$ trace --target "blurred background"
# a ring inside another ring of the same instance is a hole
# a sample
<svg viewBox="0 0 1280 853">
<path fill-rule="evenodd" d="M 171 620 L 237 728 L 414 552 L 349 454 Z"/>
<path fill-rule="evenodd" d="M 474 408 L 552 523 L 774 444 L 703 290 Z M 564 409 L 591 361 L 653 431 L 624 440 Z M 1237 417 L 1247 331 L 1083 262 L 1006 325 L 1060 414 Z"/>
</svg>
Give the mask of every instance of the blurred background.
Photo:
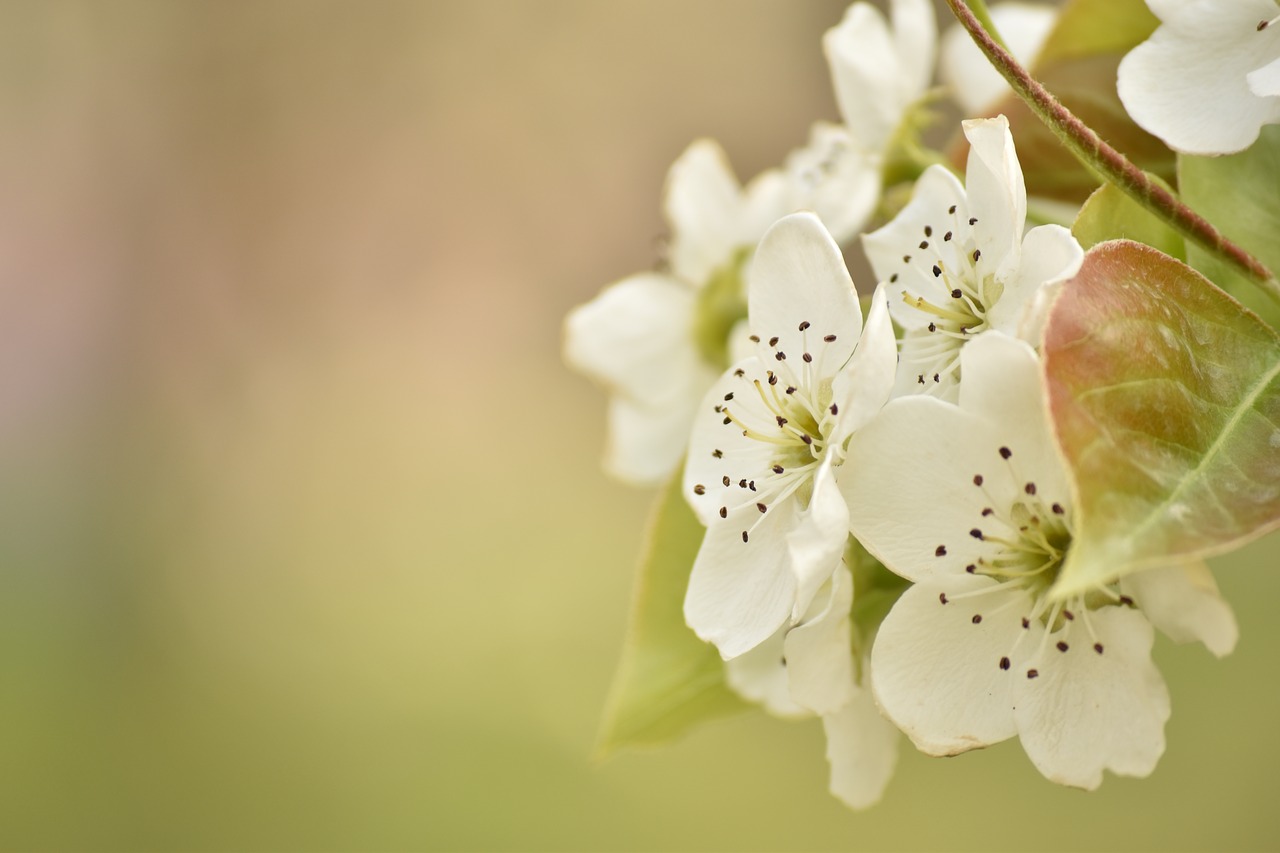
<svg viewBox="0 0 1280 853">
<path fill-rule="evenodd" d="M 843 1 L 426 2 L 36 0 L 0 4 L 0 774 L 0 846 L 9 849 L 1276 849 L 1280 839 L 1273 803 L 1280 774 L 1276 537 L 1216 563 L 1243 627 L 1239 650 L 1220 663 L 1198 648 L 1156 647 L 1175 702 L 1167 755 L 1149 781 L 1110 778 L 1096 795 L 1060 789 L 1040 779 L 1015 743 L 944 762 L 906 753 L 882 807 L 856 816 L 827 796 L 821 727 L 746 714 L 702 729 L 668 748 L 593 762 L 590 752 L 623 632 L 648 495 L 606 481 L 598 470 L 605 397 L 560 365 L 561 316 L 610 281 L 655 264 L 665 169 L 693 137 L 719 137 L 743 178 L 778 162 L 818 117 L 837 117 L 818 40 L 843 14 Z"/>
</svg>

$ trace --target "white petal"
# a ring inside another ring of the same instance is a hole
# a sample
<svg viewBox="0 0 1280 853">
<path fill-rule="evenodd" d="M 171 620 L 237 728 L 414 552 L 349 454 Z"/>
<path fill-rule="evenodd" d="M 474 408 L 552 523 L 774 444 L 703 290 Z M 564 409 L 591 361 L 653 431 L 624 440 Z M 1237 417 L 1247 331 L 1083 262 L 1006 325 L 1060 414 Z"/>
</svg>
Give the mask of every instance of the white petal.
<svg viewBox="0 0 1280 853">
<path fill-rule="evenodd" d="M 1280 121 L 1280 99 L 1260 96 L 1251 89 L 1248 75 L 1280 57 L 1280 26 L 1256 32 L 1256 23 L 1276 16 L 1276 5 L 1270 0 L 1196 0 L 1192 2 L 1150 4 L 1164 22 L 1149 39 L 1125 56 L 1118 69 L 1118 93 L 1127 111 L 1139 125 L 1177 150 L 1194 154 L 1232 153 L 1248 147 L 1257 137 L 1262 125 Z M 1262 92 L 1270 91 L 1265 73 L 1258 78 Z"/>
<path fill-rule="evenodd" d="M 742 247 L 754 247 L 766 231 L 780 218 L 796 209 L 793 205 L 793 188 L 790 176 L 780 169 L 770 169 L 753 178 L 744 190 L 744 202 L 739 221 L 738 244 Z"/>
<path fill-rule="evenodd" d="M 751 332 L 748 320 L 744 318 L 734 324 L 727 341 L 728 358 L 729 364 L 735 364 L 746 359 L 757 355 L 756 345 L 750 339 Z"/>
<path fill-rule="evenodd" d="M 887 23 L 879 10 L 867 3 L 859 2 L 850 6 L 840 24 L 824 34 L 823 45 L 830 68 L 837 101 L 844 121 L 857 143 L 864 151 L 877 152 L 883 149 L 896 129 L 904 109 L 901 93 L 907 82 L 901 79 L 896 45 Z"/>
<path fill-rule="evenodd" d="M 660 483 L 676 469 L 685 451 L 695 407 L 674 403 L 665 408 L 651 408 L 639 406 L 620 396 L 615 396 L 608 403 L 608 433 L 603 463 L 606 472 L 620 481 L 637 485 L 654 485 Z"/>
<path fill-rule="evenodd" d="M 829 440 L 840 446 L 849 435 L 866 423 L 882 409 L 893 389 L 898 361 L 896 340 L 889 314 L 887 288 L 882 284 L 874 292 L 866 321 L 856 350 L 846 367 L 833 379 L 833 398 L 838 406 L 840 418 Z"/>
<path fill-rule="evenodd" d="M 983 115 L 1000 100 L 1011 93 L 1009 86 L 976 46 L 966 30 L 956 24 L 943 36 L 939 59 L 939 72 L 966 115 Z M 1013 55 L 1025 67 L 1030 67 L 1057 20 L 1057 10 L 1050 6 L 1017 2 L 991 5 L 990 13 L 993 23 Z"/>
<path fill-rule="evenodd" d="M 699 395 L 706 389 L 702 379 L 711 368 L 703 364 L 691 335 L 696 294 L 677 280 L 655 273 L 639 273 L 606 288 L 591 301 L 572 310 L 565 320 L 564 358 L 569 365 L 636 403 L 656 407 L 684 398 L 691 387 L 702 385 Z"/>
<path fill-rule="evenodd" d="M 929 0 L 891 0 L 891 14 L 894 44 L 898 59 L 899 99 L 905 108 L 923 95 L 928 87 L 933 75 L 937 50 L 937 26 L 933 7 Z"/>
<path fill-rule="evenodd" d="M 848 509 L 837 483 L 833 467 L 834 456 L 828 453 L 814 476 L 812 494 L 807 507 L 798 513 L 796 526 L 788 533 L 789 564 L 796 578 L 796 594 L 792 617 L 798 621 L 808 608 L 818 590 L 830 579 L 840 563 L 848 537 Z"/>
<path fill-rule="evenodd" d="M 1169 696 L 1163 680 L 1150 658 L 1154 630 L 1140 612 L 1126 607 L 1110 606 L 1089 613 L 1089 622 L 1097 638 L 1089 637 L 1073 622 L 1068 651 L 1060 652 L 1054 645 L 1055 634 L 1040 659 L 1027 662 L 1039 672 L 1035 679 L 1020 677 L 1015 680 L 1015 716 L 1023 747 L 1037 768 L 1053 782 L 1093 790 L 1101 783 L 1105 768 L 1122 775 L 1145 776 L 1153 770 L 1165 747 L 1163 727 L 1170 714 Z M 1097 654 L 1094 641 L 1105 650 Z"/>
<path fill-rule="evenodd" d="M 822 362 L 832 374 L 847 360 L 855 346 L 862 327 L 861 311 L 855 290 L 839 248 L 815 215 L 808 213 L 798 213 L 782 218 L 765 234 L 747 271 L 749 320 L 753 333 L 761 338 L 761 359 L 770 359 L 775 349 L 791 360 L 791 370 L 802 371 L 801 358 L 803 353 L 821 354 Z M 836 335 L 834 343 L 824 344 L 823 338 L 829 335 Z M 778 337 L 777 346 L 767 346 L 766 341 Z"/>
<path fill-rule="evenodd" d="M 784 659 L 784 640 L 789 628 L 784 625 L 760 645 L 726 662 L 726 681 L 732 689 L 745 699 L 762 705 L 773 715 L 786 718 L 801 718 L 813 715 L 810 711 L 791 698 L 788 669 Z"/>
<path fill-rule="evenodd" d="M 853 809 L 867 808 L 877 803 L 894 771 L 897 759 L 898 732 L 876 709 L 870 690 L 859 688 L 851 700 L 838 711 L 822 718 L 827 741 L 826 754 L 831 767 L 829 792 Z"/>
<path fill-rule="evenodd" d="M 715 270 L 728 262 L 740 243 L 740 223 L 743 203 L 739 184 L 719 143 L 703 138 L 691 144 L 669 170 L 665 194 L 665 213 L 671 228 L 670 261 L 673 272 L 691 285 L 701 286 Z"/>
<path fill-rule="evenodd" d="M 838 243 L 845 243 L 861 230 L 873 213 L 881 192 L 879 157 L 856 144 L 844 127 L 818 122 L 812 127 L 809 144 L 788 154 L 786 169 L 791 189 L 789 209 L 781 213 L 807 209 L 815 212 Z"/>
<path fill-rule="evenodd" d="M 1280 59 L 1277 59 L 1249 73 L 1246 78 L 1251 91 L 1257 97 L 1271 97 L 1280 96 Z"/>
<path fill-rule="evenodd" d="M 960 405 L 965 410 L 981 416 L 999 427 L 1002 445 L 1012 450 L 1009 464 L 1019 477 L 1018 487 L 1034 482 L 1036 494 L 1048 504 L 1056 500 L 1064 507 L 1068 506 L 1069 489 L 1066 468 L 1058 451 L 1053 437 L 1040 360 L 1026 342 L 992 331 L 982 335 L 967 344 L 961 355 L 963 381 L 960 388 Z"/>
<path fill-rule="evenodd" d="M 825 600 L 820 595 L 811 610 L 821 603 L 817 613 L 810 613 L 803 623 L 794 627 L 787 633 L 784 646 L 791 697 L 802 706 L 823 715 L 835 712 L 851 699 L 856 689 L 852 652 L 850 612 L 853 596 L 853 580 L 848 568 L 841 564 L 831 576 Z"/>
<path fill-rule="evenodd" d="M 1041 327 L 1031 310 L 1041 287 L 1071 278 L 1078 272 L 1083 260 L 1083 249 L 1068 229 L 1058 225 L 1049 224 L 1030 229 L 1023 239 L 1020 264 L 1014 275 L 1007 281 L 1002 295 L 990 308 L 988 319 L 994 329 L 1020 337 Z M 1036 342 L 1024 336 L 1031 344 Z"/>
<path fill-rule="evenodd" d="M 1019 488 L 998 452 L 1004 438 L 994 425 L 955 406 L 928 397 L 914 396 L 891 400 L 879 415 L 851 437 L 848 456 L 838 478 L 849 508 L 851 530 L 861 543 L 893 572 L 915 582 L 940 574 L 964 573 L 965 567 L 991 552 L 991 544 L 974 538 L 969 532 L 982 522 L 983 507 L 1011 501 Z M 985 476 L 982 487 L 974 486 L 975 474 Z M 999 528 L 994 524 L 984 527 L 989 534 Z"/>
<path fill-rule="evenodd" d="M 925 328 L 932 318 L 920 311 L 908 309 L 902 298 L 904 293 L 922 297 L 934 304 L 946 304 L 949 294 L 931 273 L 932 255 L 922 254 L 918 247 L 926 228 L 941 233 L 956 215 L 965 218 L 968 207 L 964 189 L 957 178 L 943 166 L 931 166 L 922 174 L 913 191 L 911 200 L 891 222 L 862 238 L 863 246 L 878 280 L 887 286 L 890 311 L 894 320 L 907 329 Z M 957 214 L 948 213 L 952 206 L 956 206 Z"/>
<path fill-rule="evenodd" d="M 932 755 L 952 755 L 1005 740 L 1016 733 L 1011 699 L 1013 682 L 1020 677 L 1010 656 L 1023 630 L 1021 620 L 1030 610 L 1031 598 L 1025 591 L 1006 589 L 960 599 L 961 595 L 997 586 L 991 578 L 963 574 L 953 577 L 928 579 L 909 588 L 895 604 L 878 631 L 873 649 L 871 679 L 876 698 L 884 713 L 923 751 Z"/>
<path fill-rule="evenodd" d="M 980 275 L 993 274 L 1005 282 L 1018 265 L 1026 213 L 1026 192 L 1022 173 L 1007 120 L 1003 115 L 990 119 L 967 120 L 962 125 L 970 146 L 966 170 L 966 188 L 970 213 L 977 221 L 974 226 L 974 240 L 982 256 L 975 267 Z"/>
<path fill-rule="evenodd" d="M 1232 652 L 1238 639 L 1238 628 L 1232 609 L 1221 596 L 1211 573 L 1202 560 L 1189 563 L 1144 571 L 1128 575 L 1120 581 L 1121 589 L 1135 599 L 1152 624 L 1176 642 L 1200 641 L 1216 656 L 1221 657 Z"/>
<path fill-rule="evenodd" d="M 727 519 L 718 519 L 709 527 L 693 567 L 684 604 L 686 623 L 704 640 L 715 644 L 724 659 L 731 659 L 759 645 L 788 620 L 795 598 L 795 579 L 788 564 L 786 533 L 795 526 L 794 501 L 784 501 L 761 516 L 751 504 L 730 512 Z M 741 535 L 744 530 L 751 531 L 749 541 L 744 542 Z"/>
</svg>

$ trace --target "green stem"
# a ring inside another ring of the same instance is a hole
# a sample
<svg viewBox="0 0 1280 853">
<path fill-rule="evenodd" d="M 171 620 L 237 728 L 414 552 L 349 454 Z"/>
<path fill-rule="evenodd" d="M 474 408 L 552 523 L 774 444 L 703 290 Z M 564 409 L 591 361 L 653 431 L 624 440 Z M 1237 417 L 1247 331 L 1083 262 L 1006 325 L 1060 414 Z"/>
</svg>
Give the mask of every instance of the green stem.
<svg viewBox="0 0 1280 853">
<path fill-rule="evenodd" d="M 1180 201 L 1107 143 L 1065 107 L 1023 68 L 1011 54 L 992 37 L 977 13 L 963 0 L 946 0 L 947 4 L 978 46 L 1019 96 L 1077 158 L 1175 230 L 1244 273 L 1270 298 L 1280 305 L 1280 283 L 1267 267 Z M 971 0 L 972 4 L 985 10 L 981 0 Z"/>
<path fill-rule="evenodd" d="M 984 0 L 970 0 L 968 7 L 980 24 L 985 32 L 1003 49 L 1008 50 L 1007 43 L 1003 40 L 993 22 Z"/>
</svg>

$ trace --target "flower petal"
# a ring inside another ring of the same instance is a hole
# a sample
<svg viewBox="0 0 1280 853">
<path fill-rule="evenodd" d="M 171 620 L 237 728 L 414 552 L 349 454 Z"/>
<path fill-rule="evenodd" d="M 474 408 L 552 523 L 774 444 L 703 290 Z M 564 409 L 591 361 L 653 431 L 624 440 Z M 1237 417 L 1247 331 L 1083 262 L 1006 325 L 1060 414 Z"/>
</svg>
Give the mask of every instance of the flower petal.
<svg viewBox="0 0 1280 853">
<path fill-rule="evenodd" d="M 1121 589 L 1133 597 L 1152 624 L 1176 642 L 1201 641 L 1216 657 L 1223 657 L 1233 650 L 1238 639 L 1238 627 L 1232 610 L 1219 593 L 1211 572 L 1202 560 L 1183 564 L 1144 571 L 1125 576 L 1120 583 Z"/>
<path fill-rule="evenodd" d="M 1002 438 L 993 425 L 955 406 L 921 395 L 891 400 L 879 415 L 851 437 L 847 459 L 839 480 L 849 508 L 851 530 L 861 543 L 893 572 L 915 582 L 940 574 L 964 573 L 965 568 L 990 551 L 988 544 L 969 535 L 992 494 L 1011 498 L 1015 487 L 1004 463 L 997 454 Z M 974 486 L 973 476 L 986 474 L 981 488 Z"/>
<path fill-rule="evenodd" d="M 847 361 L 853 351 L 862 328 L 862 316 L 856 293 L 839 248 L 816 216 L 810 213 L 796 213 L 779 220 L 763 237 L 747 272 L 749 321 L 753 332 L 761 338 L 761 359 L 773 358 L 776 351 L 798 363 L 803 353 L 822 351 L 822 364 L 832 373 Z M 833 335 L 834 341 L 824 344 L 824 338 Z M 775 337 L 777 341 L 771 346 L 765 345 Z"/>
<path fill-rule="evenodd" d="M 1015 704 L 1014 715 L 1024 749 L 1038 769 L 1051 781 L 1091 790 L 1101 784 L 1104 768 L 1121 775 L 1146 776 L 1153 770 L 1165 747 L 1163 726 L 1170 714 L 1169 697 L 1163 679 L 1149 656 L 1154 634 L 1151 625 L 1140 612 L 1123 606 L 1108 606 L 1088 614 L 1097 647 L 1078 639 L 1063 653 L 1050 644 L 1037 668 L 1038 678 L 1016 678 L 1014 690 Z"/>
<path fill-rule="evenodd" d="M 1262 125 L 1280 121 L 1280 99 L 1260 96 L 1249 76 L 1280 57 L 1280 26 L 1256 32 L 1257 22 L 1275 17 L 1276 5 L 1268 0 L 1185 0 L 1178 2 L 1154 2 L 1149 4 L 1163 22 L 1148 40 L 1125 56 L 1118 69 L 1117 90 L 1125 108 L 1138 124 L 1176 150 L 1193 154 L 1223 154 L 1245 149 L 1255 141 Z M 1273 93 L 1268 71 L 1255 78 L 1261 93 Z"/>
<path fill-rule="evenodd" d="M 922 750 L 930 755 L 952 755 L 1005 740 L 1016 733 L 1011 699 L 1012 681 L 1019 678 L 1008 658 L 1022 632 L 1021 619 L 1029 610 L 1031 598 L 1023 589 L 1001 589 L 975 595 L 998 585 L 990 578 L 961 574 L 957 576 L 929 578 L 911 587 L 899 598 L 879 629 L 872 652 L 871 683 L 882 711 Z"/>
<path fill-rule="evenodd" d="M 710 373 L 714 380 L 714 371 L 702 362 L 691 336 L 696 295 L 679 281 L 657 273 L 639 273 L 605 288 L 591 301 L 573 309 L 565 320 L 564 359 L 570 366 L 616 392 L 640 404 L 655 407 L 680 399 Z"/>
<path fill-rule="evenodd" d="M 651 408 L 637 405 L 619 395 L 610 399 L 607 412 L 608 430 L 603 465 L 609 475 L 623 482 L 639 485 L 653 485 L 661 482 L 677 468 L 684 453 L 695 408 L 683 402 L 670 404 L 665 408 Z"/>
<path fill-rule="evenodd" d="M 701 286 L 716 269 L 727 263 L 740 244 L 740 224 L 743 202 L 739 184 L 720 145 L 711 139 L 701 139 L 692 143 L 669 169 L 664 199 L 665 214 L 672 231 L 669 253 L 671 268 L 678 277 L 693 286 Z"/>
<path fill-rule="evenodd" d="M 1026 215 L 1026 194 L 1024 180 L 1007 119 L 1002 115 L 991 119 L 968 120 L 962 123 L 964 133 L 971 145 L 966 168 L 966 188 L 971 216 L 977 219 L 974 225 L 974 242 L 982 254 L 975 267 L 979 275 L 993 274 L 1002 281 L 1007 281 L 1020 262 L 1020 247 Z"/>
<path fill-rule="evenodd" d="M 1246 77 L 1250 89 L 1255 96 L 1262 97 L 1271 97 L 1280 96 L 1280 59 L 1277 59 L 1249 73 Z"/>
<path fill-rule="evenodd" d="M 841 414 L 829 441 L 838 446 L 843 444 L 849 435 L 871 420 L 884 406 L 893 390 L 898 359 L 896 341 L 889 313 L 887 289 L 881 284 L 870 299 L 870 309 L 856 350 L 846 366 L 833 380 L 832 396 Z"/>
<path fill-rule="evenodd" d="M 796 719 L 811 716 L 812 712 L 791 698 L 788 669 L 784 656 L 784 643 L 789 627 L 785 625 L 758 646 L 726 662 L 726 680 L 731 689 L 747 700 L 763 705 L 768 712 L 779 717 Z"/>
<path fill-rule="evenodd" d="M 982 54 L 963 27 L 957 25 L 950 28 L 942 38 L 939 60 L 939 75 L 948 86 L 965 114 L 973 116 L 983 115 L 1000 100 L 1011 93 L 1009 86 Z M 1025 67 L 1030 68 L 1057 20 L 1057 9 L 1045 5 L 1015 2 L 1009 2 L 990 6 L 990 17 L 1012 55 Z"/>
<path fill-rule="evenodd" d="M 922 96 L 929 85 L 933 75 L 937 51 L 937 27 L 934 9 L 929 0 L 891 0 L 890 13 L 892 22 L 894 46 L 898 61 L 899 98 L 904 108 Z"/>
<path fill-rule="evenodd" d="M 802 706 L 821 714 L 834 713 L 852 698 L 856 689 L 852 652 L 850 610 L 853 598 L 853 580 L 849 569 L 841 563 L 830 577 L 825 596 L 819 595 L 810 606 L 804 622 L 794 627 L 787 633 L 784 646 L 791 697 Z"/>
<path fill-rule="evenodd" d="M 870 689 L 857 688 L 852 698 L 839 710 L 822 718 L 827 741 L 826 754 L 831 768 L 829 788 L 832 794 L 853 809 L 864 809 L 878 802 L 896 766 L 898 733 L 892 724 L 882 717 L 875 706 Z"/>
<path fill-rule="evenodd" d="M 788 209 L 778 214 L 799 210 L 810 209 L 816 213 L 838 243 L 845 243 L 861 230 L 872 214 L 880 196 L 881 180 L 878 158 L 855 143 L 844 127 L 822 122 L 814 123 L 807 146 L 790 153 L 785 161 L 791 194 Z"/>
<path fill-rule="evenodd" d="M 830 69 L 837 102 L 844 121 L 857 145 L 866 152 L 879 152 L 885 147 L 901 119 L 904 107 L 901 92 L 908 83 L 900 77 L 899 60 L 893 36 L 882 13 L 869 3 L 860 2 L 850 5 L 841 23 L 824 34 L 823 45 Z"/>
<path fill-rule="evenodd" d="M 709 527 L 693 567 L 684 604 L 686 623 L 704 640 L 715 644 L 724 659 L 732 659 L 761 644 L 789 619 L 794 601 L 796 581 L 787 563 L 786 533 L 796 525 L 794 501 L 784 501 L 764 514 L 759 514 L 754 505 L 748 504 L 731 511 L 726 519 Z M 750 531 L 749 541 L 744 541 L 742 531 Z"/>
<path fill-rule="evenodd" d="M 988 319 L 994 329 L 1019 337 L 1033 344 L 1039 343 L 1030 335 L 1043 326 L 1043 318 L 1037 318 L 1031 309 L 1036 305 L 1036 296 L 1042 287 L 1071 278 L 1078 272 L 1083 261 L 1084 250 L 1068 229 L 1058 225 L 1049 224 L 1036 227 L 1027 232 L 1022 242 L 1021 262 L 1015 274 L 1006 282 L 1002 296 L 989 308 Z"/>
<path fill-rule="evenodd" d="M 789 565 L 796 578 L 796 594 L 792 615 L 793 620 L 798 621 L 810 606 L 814 596 L 824 583 L 828 582 L 839 565 L 848 537 L 848 508 L 836 482 L 833 454 L 827 454 L 813 478 L 812 494 L 807 507 L 798 513 L 796 526 L 787 534 Z"/>
</svg>

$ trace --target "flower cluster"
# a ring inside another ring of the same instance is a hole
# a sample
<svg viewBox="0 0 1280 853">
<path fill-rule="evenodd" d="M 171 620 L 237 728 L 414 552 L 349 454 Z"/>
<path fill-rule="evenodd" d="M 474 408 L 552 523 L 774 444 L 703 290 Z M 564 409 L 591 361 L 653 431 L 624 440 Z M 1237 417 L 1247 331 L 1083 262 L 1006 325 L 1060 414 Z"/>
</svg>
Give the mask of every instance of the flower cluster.
<svg viewBox="0 0 1280 853">
<path fill-rule="evenodd" d="M 953 755 L 1017 736 L 1032 763 L 1051 781 L 1092 790 L 1110 772 L 1145 777 L 1162 755 L 1170 694 L 1150 655 L 1156 630 L 1224 656 L 1236 645 L 1237 626 L 1204 561 L 1280 525 L 1280 335 L 1215 285 L 1215 257 L 1195 269 L 1146 245 L 1108 239 L 1155 233 L 1155 215 L 1100 189 L 1072 224 L 1028 224 L 1028 185 L 1053 193 L 1039 175 L 1023 175 L 1010 120 L 1000 114 L 962 121 L 965 165 L 928 150 L 921 135 L 935 61 L 936 23 L 926 0 L 893 0 L 888 19 L 868 3 L 856 2 L 823 42 L 843 123 L 814 125 L 808 145 L 741 188 L 715 142 L 697 141 L 672 167 L 665 194 L 672 241 L 664 269 L 627 277 L 569 315 L 565 358 L 610 389 L 608 469 L 629 482 L 654 483 L 673 478 L 704 533 L 690 560 L 682 608 L 687 627 L 721 656 L 726 686 L 781 717 L 820 716 L 827 735 L 832 792 L 855 809 L 876 803 L 893 773 L 899 731 L 927 755 Z M 1280 121 L 1280 26 L 1273 0 L 1149 2 L 1160 24 L 1119 63 L 1118 95 L 1135 122 L 1181 152 L 1224 153 L 1249 146 L 1266 123 Z M 980 115 L 1011 94 L 958 29 L 942 38 L 941 71 L 961 109 Z M 1009 4 L 990 15 L 1020 59 L 1083 30 L 1078 20 L 1058 31 L 1053 9 Z M 875 276 L 860 298 L 843 256 L 860 248 Z M 1220 249 L 1263 265 L 1225 239 Z"/>
</svg>

